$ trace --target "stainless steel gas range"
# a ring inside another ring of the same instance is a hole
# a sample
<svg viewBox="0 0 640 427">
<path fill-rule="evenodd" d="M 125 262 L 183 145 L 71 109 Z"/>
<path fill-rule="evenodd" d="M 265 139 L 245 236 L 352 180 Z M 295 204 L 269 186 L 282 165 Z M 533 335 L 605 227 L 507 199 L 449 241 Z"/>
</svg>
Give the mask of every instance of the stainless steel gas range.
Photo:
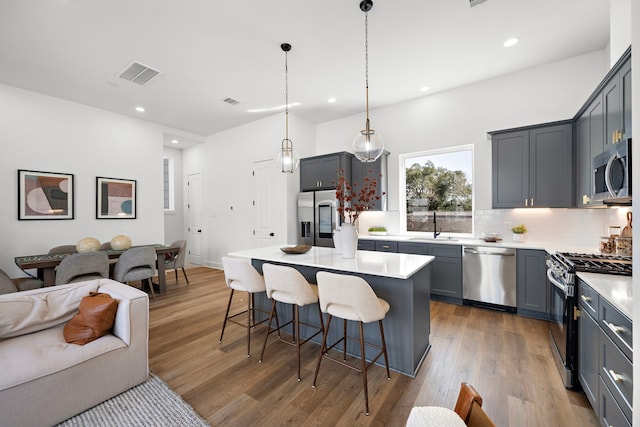
<svg viewBox="0 0 640 427">
<path fill-rule="evenodd" d="M 578 302 L 576 296 L 576 281 L 575 276 L 577 272 L 584 272 L 632 276 L 632 258 L 628 256 L 570 253 L 559 252 L 551 255 L 547 263 L 547 277 L 550 284 L 549 291 L 549 322 L 551 347 L 566 388 L 579 389 L 579 383 L 577 378 L 578 364 L 577 356 L 578 350 L 578 322 L 577 318 Z"/>
</svg>

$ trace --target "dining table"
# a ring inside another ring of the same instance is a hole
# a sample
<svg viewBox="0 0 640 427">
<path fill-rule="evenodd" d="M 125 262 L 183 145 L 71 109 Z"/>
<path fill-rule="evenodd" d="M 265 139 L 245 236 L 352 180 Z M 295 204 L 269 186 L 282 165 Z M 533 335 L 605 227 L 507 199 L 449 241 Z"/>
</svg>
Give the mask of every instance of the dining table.
<svg viewBox="0 0 640 427">
<path fill-rule="evenodd" d="M 19 256 L 14 259 L 16 265 L 27 274 L 32 275 L 26 271 L 32 269 L 37 269 L 37 278 L 43 281 L 44 286 L 55 286 L 55 280 L 56 268 L 64 258 L 73 253 L 56 253 L 54 254 L 46 254 Z M 165 294 L 167 291 L 166 287 L 165 266 L 165 258 L 167 254 L 171 255 L 179 252 L 180 248 L 176 246 L 170 246 L 159 244 L 151 244 L 147 245 L 137 245 L 140 246 L 151 246 L 155 249 L 157 260 L 158 282 L 158 294 Z M 125 250 L 106 249 L 100 251 L 106 253 L 109 259 L 117 259 Z"/>
</svg>

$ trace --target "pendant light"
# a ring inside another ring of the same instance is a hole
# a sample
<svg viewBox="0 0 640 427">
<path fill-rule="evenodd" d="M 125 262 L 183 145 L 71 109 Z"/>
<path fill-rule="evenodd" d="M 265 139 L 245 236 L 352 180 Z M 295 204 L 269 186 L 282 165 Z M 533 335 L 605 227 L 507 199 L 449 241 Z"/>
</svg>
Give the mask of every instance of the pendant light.
<svg viewBox="0 0 640 427">
<path fill-rule="evenodd" d="M 285 137 L 281 143 L 281 149 L 276 158 L 276 160 L 281 166 L 282 173 L 293 173 L 297 168 L 299 164 L 299 158 L 293 150 L 293 142 L 289 139 L 288 124 L 288 110 L 289 106 L 288 97 L 288 53 L 291 49 L 291 45 L 287 43 L 281 44 L 281 48 L 285 53 Z"/>
<path fill-rule="evenodd" d="M 384 150 L 384 145 L 381 136 L 374 131 L 370 126 L 368 101 L 369 99 L 368 91 L 369 87 L 368 76 L 368 13 L 373 7 L 373 0 L 364 0 L 360 2 L 360 8 L 365 14 L 365 74 L 366 88 L 365 92 L 366 96 L 366 118 L 365 129 L 361 130 L 353 142 L 353 147 L 354 155 L 362 162 L 374 162 L 381 156 Z"/>
</svg>

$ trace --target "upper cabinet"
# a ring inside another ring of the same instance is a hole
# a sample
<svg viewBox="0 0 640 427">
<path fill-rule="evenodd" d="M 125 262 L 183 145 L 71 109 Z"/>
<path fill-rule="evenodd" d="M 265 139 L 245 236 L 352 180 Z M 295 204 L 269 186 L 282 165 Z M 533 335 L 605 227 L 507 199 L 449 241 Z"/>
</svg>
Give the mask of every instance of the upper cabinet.
<svg viewBox="0 0 640 427">
<path fill-rule="evenodd" d="M 572 129 L 571 123 L 562 123 L 521 129 L 510 131 L 492 133 L 492 203 L 494 208 L 551 207 L 569 207 L 573 205 Z"/>
<path fill-rule="evenodd" d="M 360 187 L 367 176 L 377 178 L 377 183 L 376 194 L 381 195 L 380 199 L 376 201 L 374 206 L 371 210 L 387 210 L 387 195 L 388 170 L 387 165 L 389 153 L 385 151 L 375 162 L 364 163 L 357 159 L 355 156 L 351 158 L 351 183 L 357 183 Z"/>
<path fill-rule="evenodd" d="M 593 201 L 594 185 L 593 178 L 593 158 L 604 151 L 610 145 L 632 137 L 631 106 L 631 62 L 629 50 L 612 69 L 576 116 L 575 121 L 575 148 L 576 152 L 575 171 L 576 194 L 575 201 L 575 207 L 602 206 L 602 200 Z"/>
<path fill-rule="evenodd" d="M 338 173 L 343 170 L 346 178 L 351 180 L 351 162 L 352 154 L 345 152 L 337 153 L 307 158 L 300 159 L 300 191 L 307 191 L 335 189 L 338 177 Z"/>
</svg>

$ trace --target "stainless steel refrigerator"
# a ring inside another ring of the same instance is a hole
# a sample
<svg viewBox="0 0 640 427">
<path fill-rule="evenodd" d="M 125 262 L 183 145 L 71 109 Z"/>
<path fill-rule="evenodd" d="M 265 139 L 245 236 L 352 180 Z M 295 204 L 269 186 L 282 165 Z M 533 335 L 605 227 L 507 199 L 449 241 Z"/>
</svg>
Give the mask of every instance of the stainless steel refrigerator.
<svg viewBox="0 0 640 427">
<path fill-rule="evenodd" d="M 298 198 L 298 244 L 304 244 L 316 246 L 333 247 L 333 231 L 340 222 L 337 210 L 338 205 L 337 203 L 335 190 L 326 190 L 322 191 L 308 192 L 299 193 Z"/>
</svg>

